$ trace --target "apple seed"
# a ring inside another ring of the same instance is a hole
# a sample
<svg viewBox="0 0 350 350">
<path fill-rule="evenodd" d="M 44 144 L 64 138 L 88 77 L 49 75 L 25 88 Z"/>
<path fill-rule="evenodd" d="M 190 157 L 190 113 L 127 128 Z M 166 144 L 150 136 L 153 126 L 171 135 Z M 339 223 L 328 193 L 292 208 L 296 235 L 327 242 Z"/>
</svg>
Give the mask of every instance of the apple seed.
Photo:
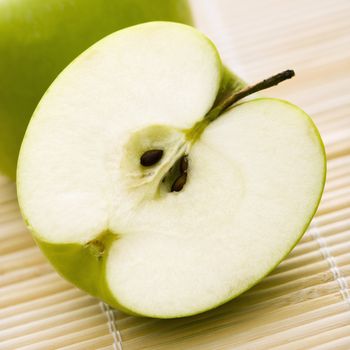
<svg viewBox="0 0 350 350">
<path fill-rule="evenodd" d="M 143 153 L 140 159 L 140 164 L 143 166 L 147 167 L 152 166 L 159 162 L 163 155 L 163 150 L 159 149 L 151 149 L 153 150 L 149 150 Z"/>
<path fill-rule="evenodd" d="M 186 172 L 182 174 L 174 181 L 174 182 L 171 188 L 171 192 L 178 192 L 182 190 L 187 180 L 187 172 Z"/>
</svg>

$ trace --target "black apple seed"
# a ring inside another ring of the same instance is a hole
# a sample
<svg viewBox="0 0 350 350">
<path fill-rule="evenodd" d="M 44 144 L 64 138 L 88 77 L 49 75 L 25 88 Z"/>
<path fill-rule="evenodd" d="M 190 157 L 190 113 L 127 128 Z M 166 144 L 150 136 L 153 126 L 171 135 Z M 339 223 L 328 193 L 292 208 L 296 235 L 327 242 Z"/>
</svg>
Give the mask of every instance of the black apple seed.
<svg viewBox="0 0 350 350">
<path fill-rule="evenodd" d="M 149 150 L 143 153 L 140 159 L 140 164 L 143 166 L 147 167 L 155 165 L 158 161 L 159 162 L 163 155 L 163 150 L 159 149 L 151 149 L 153 150 Z"/>
</svg>

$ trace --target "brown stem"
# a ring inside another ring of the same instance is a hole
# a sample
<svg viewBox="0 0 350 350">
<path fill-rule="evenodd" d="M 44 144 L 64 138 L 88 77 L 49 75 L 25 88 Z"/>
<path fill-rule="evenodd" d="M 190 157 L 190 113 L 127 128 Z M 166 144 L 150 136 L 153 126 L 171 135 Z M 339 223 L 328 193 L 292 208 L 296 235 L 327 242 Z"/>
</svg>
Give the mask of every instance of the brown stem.
<svg viewBox="0 0 350 350">
<path fill-rule="evenodd" d="M 264 80 L 253 85 L 247 87 L 226 97 L 223 101 L 208 113 L 204 118 L 211 122 L 216 119 L 228 108 L 238 101 L 249 95 L 254 93 L 271 87 L 277 85 L 283 81 L 292 78 L 295 74 L 293 70 L 286 70 L 284 71 Z"/>
</svg>

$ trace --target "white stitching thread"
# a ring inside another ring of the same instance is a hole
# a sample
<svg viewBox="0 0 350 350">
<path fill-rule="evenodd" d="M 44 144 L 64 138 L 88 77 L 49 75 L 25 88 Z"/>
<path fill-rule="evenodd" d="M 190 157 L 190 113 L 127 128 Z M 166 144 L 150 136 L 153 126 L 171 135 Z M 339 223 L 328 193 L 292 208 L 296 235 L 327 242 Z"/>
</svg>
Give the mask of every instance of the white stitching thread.
<svg viewBox="0 0 350 350">
<path fill-rule="evenodd" d="M 102 310 L 106 315 L 108 320 L 108 327 L 111 334 L 113 338 L 113 349 L 116 350 L 123 350 L 122 341 L 121 335 L 116 325 L 116 321 L 113 309 L 108 305 L 101 301 L 100 306 Z"/>
<path fill-rule="evenodd" d="M 349 288 L 346 279 L 342 275 L 336 263 L 335 259 L 331 253 L 324 238 L 321 235 L 318 230 L 316 223 L 316 219 L 314 219 L 310 226 L 309 231 L 312 237 L 318 244 L 322 255 L 327 262 L 334 279 L 338 283 L 340 290 L 340 292 L 344 300 L 350 305 L 350 297 Z"/>
</svg>

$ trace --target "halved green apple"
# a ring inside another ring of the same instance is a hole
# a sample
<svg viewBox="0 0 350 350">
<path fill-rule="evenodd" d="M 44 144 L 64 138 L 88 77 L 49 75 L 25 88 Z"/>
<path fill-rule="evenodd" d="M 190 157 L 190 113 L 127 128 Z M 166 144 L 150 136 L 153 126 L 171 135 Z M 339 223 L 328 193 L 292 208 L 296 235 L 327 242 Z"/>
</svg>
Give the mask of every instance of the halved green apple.
<svg viewBox="0 0 350 350">
<path fill-rule="evenodd" d="M 314 124 L 305 112 L 286 101 L 268 98 L 261 98 L 237 104 L 226 110 L 217 118 L 205 119 L 229 94 L 243 87 L 243 83 L 229 74 L 222 64 L 218 52 L 209 39 L 191 27 L 174 23 L 154 22 L 128 28 L 106 37 L 89 49 L 68 66 L 49 89 L 37 108 L 28 128 L 21 150 L 18 168 L 18 195 L 23 215 L 39 246 L 59 272 L 76 285 L 113 306 L 133 314 L 163 318 L 187 316 L 213 308 L 244 292 L 272 270 L 288 253 L 306 230 L 316 210 L 323 190 L 325 177 L 325 156 L 323 144 Z M 157 155 L 141 165 L 140 160 L 150 150 Z"/>
</svg>

